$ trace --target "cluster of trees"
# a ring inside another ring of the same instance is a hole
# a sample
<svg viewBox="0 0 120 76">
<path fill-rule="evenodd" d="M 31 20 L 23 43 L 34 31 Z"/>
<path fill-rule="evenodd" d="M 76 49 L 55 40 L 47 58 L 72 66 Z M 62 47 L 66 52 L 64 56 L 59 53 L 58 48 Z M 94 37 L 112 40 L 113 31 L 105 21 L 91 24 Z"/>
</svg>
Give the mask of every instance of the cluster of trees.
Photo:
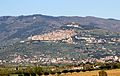
<svg viewBox="0 0 120 76">
<path fill-rule="evenodd" d="M 77 72 L 77 73 L 82 71 L 83 72 L 87 71 L 85 70 L 81 70 L 78 69 L 74 70 L 68 70 L 56 71 L 40 71 L 36 73 L 32 72 L 31 73 L 29 72 L 30 73 L 25 72 L 21 73 L 15 73 L 13 74 L 18 74 L 20 76 L 31 76 L 29 75 L 34 76 L 39 75 L 40 76 L 45 75 L 46 76 L 51 74 L 52 75 L 56 75 L 54 74 L 60 75 L 61 74 L 72 73 Z"/>
<path fill-rule="evenodd" d="M 112 69 L 119 69 L 120 67 L 120 63 L 118 62 L 114 62 L 116 63 L 105 63 L 100 66 L 99 69 L 109 69 L 107 70 Z"/>
<path fill-rule="evenodd" d="M 31 76 L 29 75 L 34 76 L 39 75 L 39 76 L 43 75 L 47 76 L 45 75 L 50 75 L 51 74 L 52 75 L 57 74 L 58 75 L 62 74 L 71 73 L 78 72 L 76 73 L 81 72 L 83 72 L 96 70 L 100 70 L 109 69 L 107 70 L 112 69 L 116 69 L 120 68 L 120 63 L 119 62 L 115 62 L 113 63 L 98 63 L 92 64 L 94 63 L 87 63 L 85 64 L 81 63 L 83 64 L 73 65 L 68 65 L 60 67 L 60 66 L 49 67 L 45 66 L 38 66 L 30 67 L 30 66 L 25 68 L 21 67 L 16 67 L 16 70 L 12 69 L 6 69 L 8 68 L 2 69 L 4 68 L 1 69 L 0 67 L 0 76 L 7 76 L 11 74 L 18 74 L 20 76 Z M 83 69 L 71 69 L 74 67 L 81 67 L 79 66 L 83 66 Z M 92 67 L 94 66 L 92 65 L 96 66 L 100 66 L 100 67 L 96 69 Z M 55 70 L 52 70 L 53 69 Z M 103 72 L 102 73 L 103 75 Z"/>
</svg>

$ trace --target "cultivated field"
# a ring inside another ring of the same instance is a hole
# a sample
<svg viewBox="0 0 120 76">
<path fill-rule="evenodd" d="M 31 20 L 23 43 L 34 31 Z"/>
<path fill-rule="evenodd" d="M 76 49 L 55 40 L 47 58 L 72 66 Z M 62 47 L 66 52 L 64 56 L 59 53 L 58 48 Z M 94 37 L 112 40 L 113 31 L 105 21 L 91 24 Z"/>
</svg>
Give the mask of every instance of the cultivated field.
<svg viewBox="0 0 120 76">
<path fill-rule="evenodd" d="M 99 76 L 99 71 L 101 70 L 97 70 L 95 71 L 90 71 L 82 72 L 76 73 L 78 72 L 70 73 L 63 74 L 65 73 L 63 73 L 59 75 L 58 74 L 50 75 L 41 75 L 44 76 Z M 120 69 L 116 69 L 112 70 L 104 70 L 107 72 L 107 76 L 120 76 Z M 9 76 L 19 76 L 16 74 L 12 74 Z M 24 76 L 23 74 L 22 76 Z M 38 76 L 37 74 L 36 76 Z"/>
<path fill-rule="evenodd" d="M 99 76 L 98 72 L 100 71 L 98 70 L 94 71 L 89 71 L 76 73 L 69 73 L 58 75 L 49 75 L 52 76 Z M 112 70 L 104 70 L 106 71 L 108 76 L 120 76 L 120 69 L 116 69 Z"/>
</svg>

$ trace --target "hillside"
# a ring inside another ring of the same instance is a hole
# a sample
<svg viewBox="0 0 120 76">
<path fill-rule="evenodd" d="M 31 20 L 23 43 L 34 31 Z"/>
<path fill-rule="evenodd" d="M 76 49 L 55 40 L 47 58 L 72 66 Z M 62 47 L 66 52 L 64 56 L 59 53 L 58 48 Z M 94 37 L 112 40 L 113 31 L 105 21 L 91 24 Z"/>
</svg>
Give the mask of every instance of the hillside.
<svg viewBox="0 0 120 76">
<path fill-rule="evenodd" d="M 53 31 L 60 28 L 60 27 L 65 25 L 67 23 L 71 22 L 75 22 L 79 23 L 84 26 L 90 27 L 93 26 L 108 30 L 118 32 L 120 32 L 120 22 L 119 20 L 111 19 L 106 19 L 94 17 L 86 16 L 88 17 L 81 17 L 75 16 L 67 17 L 63 16 L 57 17 L 49 16 L 38 14 L 34 14 L 36 15 L 20 16 L 4 16 L 0 17 L 0 41 L 5 41 L 14 40 L 12 39 L 16 40 L 16 37 L 18 41 L 19 40 L 24 39 L 32 35 L 36 35 L 46 33 L 52 31 Z"/>
<path fill-rule="evenodd" d="M 31 15 L 27 16 L 6 16 L 0 17 L 0 58 L 1 64 L 9 64 L 7 63 L 14 64 L 31 64 L 36 63 L 45 65 L 48 64 L 66 64 L 86 62 L 113 62 L 117 60 L 120 61 L 120 31 L 119 26 L 120 28 L 120 22 L 119 20 L 111 19 L 107 19 L 92 17 L 66 17 L 60 16 L 62 17 L 57 17 L 41 15 Z"/>
</svg>

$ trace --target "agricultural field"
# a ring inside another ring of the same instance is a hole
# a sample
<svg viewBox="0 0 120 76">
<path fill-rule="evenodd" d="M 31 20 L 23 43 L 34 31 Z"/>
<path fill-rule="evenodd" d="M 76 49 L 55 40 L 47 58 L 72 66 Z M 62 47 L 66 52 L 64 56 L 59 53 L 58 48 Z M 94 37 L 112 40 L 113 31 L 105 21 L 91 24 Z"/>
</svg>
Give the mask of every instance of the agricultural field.
<svg viewBox="0 0 120 76">
<path fill-rule="evenodd" d="M 97 70 L 95 71 L 90 71 L 75 73 L 77 72 L 73 73 L 69 73 L 58 75 L 61 76 L 99 76 L 99 71 L 101 70 Z M 108 76 L 120 76 L 120 69 L 115 69 L 111 70 L 104 70 L 106 71 Z M 51 76 L 58 76 L 56 75 L 48 75 Z"/>
<path fill-rule="evenodd" d="M 99 71 L 101 70 L 96 70 L 94 71 L 90 71 L 82 72 L 76 73 L 78 72 L 70 73 L 65 73 L 50 75 L 52 74 L 48 75 L 41 75 L 44 76 L 99 76 Z M 120 76 L 120 69 L 115 69 L 111 70 L 104 70 L 107 74 L 107 76 Z M 11 74 L 13 75 L 9 75 L 12 76 L 19 76 L 16 74 Z M 37 74 L 36 76 L 38 76 Z M 24 75 L 23 74 L 23 76 L 24 76 Z"/>
</svg>

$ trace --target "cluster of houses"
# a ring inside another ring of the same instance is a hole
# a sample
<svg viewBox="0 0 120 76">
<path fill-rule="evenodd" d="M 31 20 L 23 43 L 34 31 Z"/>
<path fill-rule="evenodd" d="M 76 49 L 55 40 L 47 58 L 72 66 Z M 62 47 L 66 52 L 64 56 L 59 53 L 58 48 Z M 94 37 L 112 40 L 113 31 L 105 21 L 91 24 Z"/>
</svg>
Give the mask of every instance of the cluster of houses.
<svg viewBox="0 0 120 76">
<path fill-rule="evenodd" d="M 89 62 L 92 63 L 99 62 L 104 63 L 109 62 L 107 63 L 112 62 L 118 61 L 119 63 L 120 61 L 120 56 L 106 56 L 102 58 L 99 59 L 95 58 L 91 58 L 89 57 L 85 59 L 79 60 L 72 59 L 72 60 L 61 57 L 57 58 L 49 57 L 42 55 L 43 56 L 35 55 L 31 56 L 31 58 L 26 55 L 22 55 L 24 56 L 18 54 L 14 54 L 14 56 L 11 60 L 7 61 L 9 60 L 0 60 L 0 64 L 6 64 L 4 63 L 15 64 L 35 64 L 35 63 L 44 65 L 57 64 L 72 64 L 76 63 L 74 64 L 85 63 Z"/>
</svg>

